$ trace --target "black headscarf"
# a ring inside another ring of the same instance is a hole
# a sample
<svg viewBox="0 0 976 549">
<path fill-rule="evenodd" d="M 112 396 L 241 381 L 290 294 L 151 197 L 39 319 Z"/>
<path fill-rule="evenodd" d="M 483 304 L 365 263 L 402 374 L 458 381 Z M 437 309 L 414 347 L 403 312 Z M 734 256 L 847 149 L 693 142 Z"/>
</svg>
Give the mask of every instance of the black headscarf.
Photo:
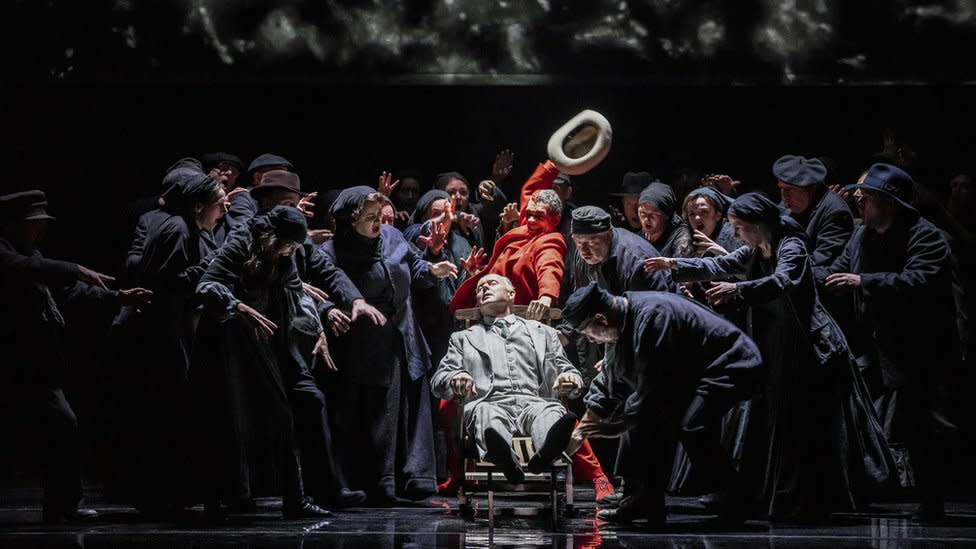
<svg viewBox="0 0 976 549">
<path fill-rule="evenodd" d="M 732 198 L 722 193 L 713 187 L 701 187 L 691 191 L 688 195 L 689 198 L 699 196 L 705 197 L 709 200 L 722 212 L 723 216 L 727 214 L 729 208 L 733 202 Z"/>
<path fill-rule="evenodd" d="M 207 203 L 219 184 L 216 180 L 208 175 L 200 173 L 194 173 L 182 178 L 167 189 L 162 196 L 164 203 L 163 207 L 166 211 L 176 214 L 184 214 L 197 203 Z"/>
<path fill-rule="evenodd" d="M 440 189 L 432 189 L 423 194 L 418 201 L 412 216 L 413 223 L 422 223 L 427 210 L 432 203 L 437 200 L 442 199 L 450 200 L 451 198 L 450 194 Z"/>
<path fill-rule="evenodd" d="M 646 187 L 641 193 L 639 197 L 639 204 L 651 204 L 658 208 L 664 216 L 669 218 L 672 226 L 682 223 L 680 216 L 676 214 L 679 207 L 673 191 L 669 185 L 656 181 Z"/>
<path fill-rule="evenodd" d="M 362 236 L 353 228 L 351 217 L 354 211 L 360 207 L 366 197 L 378 191 L 368 186 L 354 186 L 341 191 L 331 206 L 330 211 L 336 221 L 336 230 L 333 238 L 338 266 L 344 270 L 354 279 L 371 264 L 382 259 L 380 252 L 380 238 L 370 238 Z"/>
<path fill-rule="evenodd" d="M 781 210 L 777 204 L 761 194 L 753 192 L 745 194 L 735 199 L 728 210 L 728 215 L 741 219 L 750 223 L 762 223 L 768 225 L 780 236 L 796 236 L 801 238 L 806 244 L 807 236 L 803 227 Z"/>
</svg>

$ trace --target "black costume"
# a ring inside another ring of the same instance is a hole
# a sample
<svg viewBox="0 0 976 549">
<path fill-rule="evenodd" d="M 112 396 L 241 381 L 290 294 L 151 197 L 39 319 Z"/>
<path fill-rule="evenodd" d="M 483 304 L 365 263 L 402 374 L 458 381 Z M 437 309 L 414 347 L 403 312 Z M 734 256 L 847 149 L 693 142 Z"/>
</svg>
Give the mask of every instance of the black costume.
<svg viewBox="0 0 976 549">
<path fill-rule="evenodd" d="M 374 189 L 360 185 L 342 191 L 330 210 L 337 220 L 336 236 L 320 247 L 326 256 L 349 276 L 368 303 L 382 312 L 388 320 L 385 326 L 374 325 L 365 319 L 354 322 L 348 332 L 333 340 L 332 349 L 340 372 L 321 377 L 331 405 L 332 424 L 344 473 L 350 481 L 366 490 L 374 504 L 390 504 L 398 496 L 419 500 L 433 494 L 436 488 L 431 403 L 428 376 L 431 366 L 429 349 L 415 317 L 411 301 L 411 288 L 431 287 L 438 282 L 420 253 L 393 227 L 381 224 L 379 237 L 371 240 L 356 233 L 350 222 L 350 215 Z M 331 304 L 326 304 L 322 313 L 326 314 Z"/>
<path fill-rule="evenodd" d="M 713 280 L 737 274 L 746 274 L 746 281 L 738 282 L 736 302 L 751 308 L 752 335 L 763 354 L 767 375 L 762 406 L 753 406 L 752 421 L 766 445 L 764 498 L 771 519 L 819 516 L 835 510 L 860 508 L 871 489 L 885 484 L 894 470 L 893 460 L 868 399 L 867 392 L 842 333 L 818 299 L 802 228 L 790 218 L 780 216 L 778 206 L 760 195 L 751 192 L 735 200 L 728 214 L 752 223 L 764 223 L 773 230 L 772 256 L 764 259 L 758 251 L 745 247 L 718 258 L 677 259 L 676 280 Z"/>
<path fill-rule="evenodd" d="M 204 438 L 212 455 L 210 477 L 205 480 L 213 488 L 209 496 L 240 496 L 235 493 L 227 494 L 227 485 L 236 490 L 239 461 L 238 448 L 245 447 L 250 468 L 270 467 L 282 474 L 285 512 L 302 506 L 306 489 L 319 500 L 331 498 L 341 490 L 341 481 L 331 462 L 324 398 L 307 368 L 313 347 L 322 328 L 313 304 L 304 291 L 292 257 L 278 257 L 276 262 L 260 256 L 260 263 L 253 263 L 254 239 L 273 232 L 279 239 L 301 243 L 307 237 L 303 214 L 294 208 L 279 205 L 266 214 L 256 216 L 232 231 L 203 275 L 196 290 L 207 312 L 201 320 L 196 338 L 205 343 L 195 346 L 190 375 L 196 404 L 201 407 Z M 237 304 L 244 302 L 278 325 L 269 340 L 259 340 L 251 324 L 237 310 Z M 301 451 L 301 469 L 295 447 Z M 217 471 L 233 472 L 222 477 Z"/>
<path fill-rule="evenodd" d="M 620 451 L 632 453 L 627 459 L 641 461 L 642 467 L 629 467 L 625 474 L 628 497 L 650 497 L 650 513 L 663 519 L 666 472 L 671 460 L 667 451 L 675 430 L 697 467 L 714 475 L 713 484 L 733 482 L 731 465 L 723 462 L 719 448 L 719 420 L 736 402 L 752 397 L 760 377 L 761 358 L 756 345 L 738 328 L 697 303 L 682 296 L 663 292 L 625 292 L 626 307 L 618 341 L 609 347 L 607 360 L 584 399 L 588 408 L 605 420 L 620 416 L 630 419 L 635 425 L 629 432 L 630 445 Z M 578 326 L 586 315 L 586 295 L 596 292 L 594 283 L 570 297 L 564 312 L 569 323 Z M 609 294 L 603 294 L 602 300 L 611 299 Z"/>
</svg>

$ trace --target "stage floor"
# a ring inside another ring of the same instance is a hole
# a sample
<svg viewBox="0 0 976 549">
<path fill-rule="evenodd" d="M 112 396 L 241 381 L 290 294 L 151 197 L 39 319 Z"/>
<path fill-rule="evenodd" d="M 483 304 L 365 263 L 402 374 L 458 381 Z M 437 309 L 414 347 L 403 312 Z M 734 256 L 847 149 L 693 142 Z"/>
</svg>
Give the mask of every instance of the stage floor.
<svg viewBox="0 0 976 549">
<path fill-rule="evenodd" d="M 495 526 L 489 529 L 485 501 L 480 499 L 474 523 L 457 516 L 455 501 L 437 497 L 415 507 L 349 510 L 322 521 L 280 519 L 280 500 L 260 499 L 257 513 L 230 517 L 225 523 L 215 525 L 204 522 L 201 508 L 190 511 L 178 522 L 144 521 L 132 508 L 103 504 L 91 505 L 102 513 L 99 521 L 81 526 L 47 526 L 40 524 L 40 507 L 8 502 L 22 500 L 23 493 L 6 499 L 0 507 L 0 547 L 5 549 L 26 547 L 129 548 L 189 548 L 232 547 L 318 548 L 511 547 L 550 547 L 557 548 L 670 546 L 683 548 L 754 547 L 870 547 L 874 548 L 976 546 L 976 504 L 954 503 L 948 506 L 949 516 L 944 524 L 922 526 L 913 523 L 907 515 L 913 506 L 901 503 L 879 504 L 868 514 L 835 515 L 828 523 L 817 525 L 771 525 L 753 521 L 734 531 L 717 527 L 692 498 L 668 498 L 670 524 L 665 532 L 653 532 L 639 526 L 624 527 L 595 521 L 591 490 L 579 489 L 578 498 L 579 517 L 565 519 L 555 530 L 549 525 L 546 511 L 538 502 L 522 499 L 497 498 Z"/>
</svg>

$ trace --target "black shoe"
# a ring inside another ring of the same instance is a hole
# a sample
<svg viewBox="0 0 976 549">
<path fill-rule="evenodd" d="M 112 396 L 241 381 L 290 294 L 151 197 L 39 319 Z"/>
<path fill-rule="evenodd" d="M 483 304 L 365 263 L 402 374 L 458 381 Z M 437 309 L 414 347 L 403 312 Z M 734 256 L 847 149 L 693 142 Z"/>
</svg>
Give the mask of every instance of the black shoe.
<svg viewBox="0 0 976 549">
<path fill-rule="evenodd" d="M 98 519 L 98 513 L 95 509 L 79 508 L 73 508 L 75 509 L 59 510 L 44 509 L 42 515 L 43 522 L 48 524 L 79 523 L 89 522 Z"/>
<path fill-rule="evenodd" d="M 541 473 L 557 457 L 566 449 L 578 418 L 575 414 L 568 412 L 557 420 L 549 430 L 543 444 L 529 460 L 527 466 L 529 471 L 536 474 Z"/>
<path fill-rule="evenodd" d="M 663 526 L 666 522 L 666 511 L 663 505 L 663 497 L 657 506 L 648 498 L 641 496 L 634 497 L 626 496 L 615 509 L 602 509 L 595 517 L 599 519 L 610 522 L 628 523 L 645 518 L 650 526 Z"/>
<path fill-rule="evenodd" d="M 332 516 L 331 512 L 316 505 L 309 501 L 304 501 L 296 506 L 287 506 L 283 508 L 283 518 L 288 519 L 313 518 L 326 518 Z"/>
<path fill-rule="evenodd" d="M 343 488 L 329 501 L 332 508 L 346 508 L 359 506 L 366 501 L 367 495 L 365 491 L 357 490 L 351 490 L 347 488 Z"/>
<path fill-rule="evenodd" d="M 505 438 L 492 428 L 485 429 L 485 440 L 487 448 L 486 457 L 499 468 L 510 483 L 517 484 L 524 482 L 525 477 L 524 472 L 518 462 L 510 445 L 506 442 Z"/>
</svg>

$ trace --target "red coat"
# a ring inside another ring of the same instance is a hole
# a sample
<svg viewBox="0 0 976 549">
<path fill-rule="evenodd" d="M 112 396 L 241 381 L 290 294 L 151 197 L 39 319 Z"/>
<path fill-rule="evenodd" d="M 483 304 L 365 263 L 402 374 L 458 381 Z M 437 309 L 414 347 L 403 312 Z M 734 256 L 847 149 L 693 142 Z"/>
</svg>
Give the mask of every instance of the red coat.
<svg viewBox="0 0 976 549">
<path fill-rule="evenodd" d="M 520 226 L 507 232 L 498 239 L 486 268 L 477 276 L 468 279 L 459 287 L 450 304 L 450 311 L 477 306 L 475 292 L 479 279 L 486 274 L 497 274 L 508 277 L 515 287 L 515 304 L 524 305 L 543 296 L 549 296 L 554 303 L 558 301 L 563 273 L 566 242 L 559 232 L 530 236 L 525 225 L 525 210 L 529 199 L 538 190 L 550 188 L 559 171 L 549 160 L 539 165 L 522 187 L 520 199 Z"/>
</svg>

